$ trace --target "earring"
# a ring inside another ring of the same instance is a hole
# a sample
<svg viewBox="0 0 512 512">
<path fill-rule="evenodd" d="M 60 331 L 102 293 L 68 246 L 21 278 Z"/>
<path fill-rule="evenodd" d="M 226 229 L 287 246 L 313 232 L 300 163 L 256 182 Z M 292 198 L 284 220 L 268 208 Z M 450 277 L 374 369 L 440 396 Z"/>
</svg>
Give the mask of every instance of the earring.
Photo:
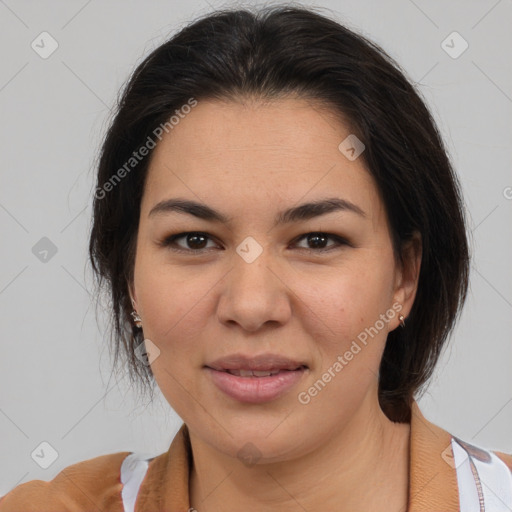
<svg viewBox="0 0 512 512">
<path fill-rule="evenodd" d="M 142 326 L 142 322 L 140 317 L 137 311 L 133 310 L 131 313 L 131 315 L 135 324 L 137 328 L 141 328 Z"/>
<path fill-rule="evenodd" d="M 401 327 L 404 327 L 405 325 L 405 317 L 401 314 L 400 313 L 399 319 Z"/>
</svg>

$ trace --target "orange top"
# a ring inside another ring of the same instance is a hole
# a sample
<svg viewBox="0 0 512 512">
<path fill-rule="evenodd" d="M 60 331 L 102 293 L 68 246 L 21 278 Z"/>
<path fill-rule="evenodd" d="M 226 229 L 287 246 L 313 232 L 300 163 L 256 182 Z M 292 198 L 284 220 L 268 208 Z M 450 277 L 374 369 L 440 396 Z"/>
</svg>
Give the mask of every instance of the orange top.
<svg viewBox="0 0 512 512">
<path fill-rule="evenodd" d="M 495 512 L 493 497 L 501 493 L 498 503 L 506 504 L 498 510 L 512 510 L 512 502 L 506 503 L 512 496 L 512 455 L 496 452 L 490 452 L 462 441 L 425 419 L 415 401 L 412 406 L 410 448 L 410 479 L 408 512 L 457 512 L 471 509 L 460 506 L 460 491 L 463 489 L 464 501 L 476 499 L 480 502 L 480 511 Z M 132 452 L 120 452 L 101 456 L 71 465 L 64 469 L 50 482 L 36 480 L 21 484 L 0 499 L 0 512 L 82 512 L 87 511 L 122 512 L 133 509 L 123 504 L 121 473 L 121 463 Z M 189 471 L 192 459 L 187 426 L 183 424 L 167 451 L 151 459 L 137 494 L 135 512 L 187 512 L 189 508 Z M 500 482 L 486 480 L 481 476 L 500 473 Z M 463 475 L 465 470 L 469 471 L 469 477 Z"/>
</svg>

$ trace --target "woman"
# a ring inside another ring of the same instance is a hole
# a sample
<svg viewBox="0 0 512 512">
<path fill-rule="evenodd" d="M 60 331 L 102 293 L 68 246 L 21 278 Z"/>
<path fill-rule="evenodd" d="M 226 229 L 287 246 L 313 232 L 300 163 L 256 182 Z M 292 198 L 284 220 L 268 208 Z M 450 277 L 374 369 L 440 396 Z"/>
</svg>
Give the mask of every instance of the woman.
<svg viewBox="0 0 512 512">
<path fill-rule="evenodd" d="M 423 101 L 397 66 L 379 47 L 335 22 L 304 8 L 274 7 L 253 14 L 247 10 L 217 12 L 195 22 L 154 51 L 135 71 L 120 101 L 100 157 L 89 255 L 99 280 L 111 293 L 117 353 L 126 354 L 133 380 L 157 385 L 184 423 L 167 452 L 155 457 L 126 452 L 105 455 L 67 467 L 50 482 L 33 481 L 18 486 L 0 501 L 0 512 L 19 510 L 186 511 L 251 510 L 498 511 L 512 508 L 512 456 L 471 445 L 426 420 L 415 399 L 428 381 L 463 304 L 467 291 L 469 262 L 463 204 L 458 183 L 436 127 Z"/>
</svg>

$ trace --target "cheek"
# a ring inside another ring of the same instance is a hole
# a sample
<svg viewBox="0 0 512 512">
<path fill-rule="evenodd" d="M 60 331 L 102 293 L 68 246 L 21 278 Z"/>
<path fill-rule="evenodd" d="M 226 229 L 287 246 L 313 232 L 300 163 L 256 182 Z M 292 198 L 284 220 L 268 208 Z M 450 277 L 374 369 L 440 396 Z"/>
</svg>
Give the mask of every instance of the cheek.
<svg viewBox="0 0 512 512">
<path fill-rule="evenodd" d="M 142 305 L 141 314 L 144 325 L 144 335 L 155 343 L 166 354 L 188 356 L 198 352 L 193 350 L 200 341 L 200 333 L 204 330 L 208 317 L 206 310 L 207 304 L 207 292 L 215 281 L 205 275 L 205 280 L 198 276 L 192 278 L 174 267 L 152 264 L 151 260 L 141 257 L 136 266 L 135 280 L 139 303 Z"/>
<path fill-rule="evenodd" d="M 151 364 L 151 369 L 160 390 L 174 410 L 186 421 L 202 414 L 200 403 L 190 399 L 191 396 L 199 396 L 194 379 L 197 375 L 195 371 L 204 363 L 201 358 L 208 331 L 205 324 L 212 313 L 208 311 L 208 296 L 206 292 L 211 286 L 207 286 L 210 280 L 185 278 L 176 268 L 157 267 L 153 265 L 142 265 L 145 261 L 141 258 L 137 285 L 138 298 L 143 307 L 144 336 L 152 341 L 159 349 L 159 354 Z"/>
<path fill-rule="evenodd" d="M 303 299 L 309 308 L 308 319 L 324 327 L 322 331 L 323 335 L 316 339 L 318 348 L 322 354 L 323 366 L 333 363 L 338 355 L 342 355 L 353 347 L 353 352 L 358 352 L 352 357 L 361 364 L 378 367 L 388 331 L 388 322 L 381 321 L 381 315 L 389 311 L 392 294 L 392 286 L 389 269 L 385 271 L 385 265 L 378 265 L 367 262 L 354 268 L 341 270 L 337 273 L 330 270 L 328 278 L 322 279 L 317 277 L 314 282 L 310 280 L 307 286 L 303 286 Z M 357 346 L 353 346 L 354 341 L 362 348 L 359 352 Z"/>
<path fill-rule="evenodd" d="M 310 288 L 309 303 L 311 310 L 318 314 L 318 320 L 309 312 L 309 318 L 311 322 L 321 323 L 329 328 L 322 330 L 323 334 L 314 339 L 316 363 L 307 386 L 302 389 L 302 399 L 311 400 L 309 414 L 316 414 L 334 422 L 342 412 L 349 417 L 364 399 L 369 389 L 378 385 L 378 373 L 388 331 L 388 323 L 382 321 L 380 315 L 389 311 L 389 285 L 382 272 L 362 271 L 355 273 L 351 273 L 326 283 L 316 280 L 316 286 Z M 332 404 L 337 404 L 336 408 L 332 409 Z"/>
</svg>

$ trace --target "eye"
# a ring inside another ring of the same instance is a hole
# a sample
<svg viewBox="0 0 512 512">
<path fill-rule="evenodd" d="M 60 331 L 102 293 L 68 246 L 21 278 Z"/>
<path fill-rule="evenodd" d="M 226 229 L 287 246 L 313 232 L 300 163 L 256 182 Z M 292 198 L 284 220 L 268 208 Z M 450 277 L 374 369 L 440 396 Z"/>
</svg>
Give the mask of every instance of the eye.
<svg viewBox="0 0 512 512">
<path fill-rule="evenodd" d="M 168 247 L 177 252 L 192 253 L 201 253 L 216 246 L 207 247 L 208 241 L 213 241 L 211 237 L 207 233 L 201 232 L 184 232 L 173 235 L 167 237 L 158 244 L 164 247 Z M 303 239 L 313 247 L 299 247 L 300 250 L 304 250 L 312 252 L 323 252 L 330 251 L 338 247 L 345 245 L 349 245 L 348 241 L 339 236 L 333 234 L 321 232 L 309 232 L 295 239 L 294 244 Z M 333 240 L 336 243 L 325 246 L 329 239 Z M 178 241 L 183 239 L 184 245 L 180 245 Z"/>
<path fill-rule="evenodd" d="M 201 232 L 184 232 L 178 234 L 172 235 L 165 238 L 160 244 L 165 247 L 169 247 L 176 251 L 189 253 L 194 252 L 198 253 L 211 248 L 212 247 L 207 247 L 207 241 L 212 239 L 208 234 Z M 184 239 L 185 247 L 176 242 L 181 239 Z"/>
<path fill-rule="evenodd" d="M 301 247 L 299 248 L 315 252 L 320 252 L 333 250 L 337 247 L 344 245 L 349 245 L 347 241 L 341 237 L 333 234 L 321 232 L 312 232 L 302 235 L 296 239 L 296 242 L 300 240 L 305 240 L 307 244 L 311 244 L 313 247 Z M 336 242 L 330 246 L 326 246 L 326 244 L 329 239 L 333 240 Z"/>
</svg>

